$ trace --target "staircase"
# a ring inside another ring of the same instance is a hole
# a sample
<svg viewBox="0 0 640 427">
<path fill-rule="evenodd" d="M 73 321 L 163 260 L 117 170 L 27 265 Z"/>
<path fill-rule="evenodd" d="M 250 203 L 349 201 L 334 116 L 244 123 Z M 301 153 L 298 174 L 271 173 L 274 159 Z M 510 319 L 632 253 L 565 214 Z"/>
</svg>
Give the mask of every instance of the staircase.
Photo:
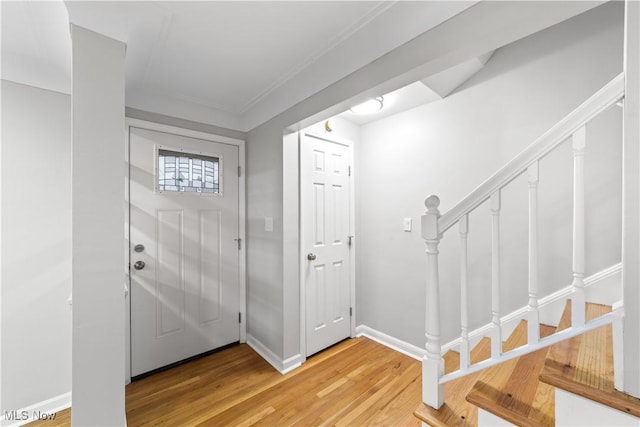
<svg viewBox="0 0 640 427">
<path fill-rule="evenodd" d="M 591 425 L 640 425 L 640 400 L 614 389 L 613 385 L 611 325 L 600 328 L 554 345 L 547 349 L 539 350 L 471 375 L 446 383 L 445 391 L 449 397 L 438 411 L 423 403 L 413 414 L 429 426 L 447 426 L 506 425 L 531 426 L 581 425 L 565 418 L 574 416 L 566 411 L 556 418 L 556 390 L 563 390 L 574 395 L 585 397 L 620 413 L 618 423 L 609 413 L 604 423 Z M 505 351 L 521 346 L 527 342 L 527 322 L 522 320 L 502 346 Z M 570 327 L 571 317 L 571 304 L 569 300 L 557 328 L 546 325 L 540 325 L 540 336 L 547 336 L 557 331 Z M 587 319 L 592 319 L 610 311 L 610 307 L 598 304 L 587 303 L 586 308 Z M 490 354 L 489 340 L 483 340 L 473 350 L 476 359 L 488 358 Z M 452 350 L 445 354 L 445 361 L 457 365 L 458 353 Z"/>
<path fill-rule="evenodd" d="M 423 361 L 423 403 L 414 414 L 426 424 L 434 426 L 469 425 L 508 425 L 539 426 L 568 425 L 584 416 L 583 423 L 590 425 L 616 425 L 611 422 L 620 413 L 622 425 L 640 425 L 640 398 L 640 391 L 633 385 L 640 360 L 636 332 L 624 334 L 625 306 L 622 298 L 608 307 L 590 299 L 587 286 L 608 273 L 586 278 L 586 243 L 585 173 L 586 125 L 614 104 L 622 105 L 625 93 L 625 74 L 620 74 L 533 143 L 509 163 L 446 213 L 439 214 L 439 197 L 430 195 L 425 202 L 427 211 L 422 218 L 422 230 L 427 256 L 427 306 L 425 323 L 426 351 Z M 550 295 L 540 295 L 538 283 L 539 266 L 538 257 L 538 189 L 540 160 L 566 142 L 571 144 L 573 155 L 573 245 L 572 264 L 573 280 L 570 285 Z M 528 180 L 528 305 L 505 316 L 501 310 L 501 191 L 522 174 Z M 470 332 L 468 249 L 469 215 L 487 201 L 491 218 L 491 284 L 491 323 Z M 443 347 L 440 342 L 441 303 L 438 264 L 439 246 L 443 234 L 457 225 L 460 245 L 460 337 Z M 561 303 L 566 306 L 561 318 L 549 325 L 540 324 L 541 310 L 548 305 Z M 598 409 L 567 413 L 568 408 L 584 408 L 583 398 L 617 412 L 604 416 L 602 424 L 597 423 L 591 413 L 606 413 Z M 621 272 L 620 284 L 637 288 L 640 284 L 627 273 L 624 266 L 625 254 L 623 249 L 623 263 L 608 270 Z M 626 171 L 639 141 L 625 141 L 623 145 Z M 640 309 L 636 300 L 625 308 L 635 313 Z M 628 367 L 630 389 L 625 389 L 625 361 Z M 624 173 L 624 185 L 634 185 Z M 556 406 L 556 399 L 562 400 L 562 410 Z M 631 218 L 625 213 L 623 223 L 627 221 Z"/>
</svg>

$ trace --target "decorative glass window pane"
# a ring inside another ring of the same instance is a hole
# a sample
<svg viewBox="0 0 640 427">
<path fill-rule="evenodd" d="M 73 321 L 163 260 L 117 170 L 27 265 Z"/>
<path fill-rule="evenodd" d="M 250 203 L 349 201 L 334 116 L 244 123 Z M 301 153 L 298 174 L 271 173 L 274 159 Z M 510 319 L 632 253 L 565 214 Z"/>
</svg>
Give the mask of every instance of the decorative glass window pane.
<svg viewBox="0 0 640 427">
<path fill-rule="evenodd" d="M 160 149 L 158 153 L 158 191 L 190 192 L 209 193 L 215 194 L 220 192 L 219 183 L 219 158 L 188 153 L 183 153 Z"/>
</svg>

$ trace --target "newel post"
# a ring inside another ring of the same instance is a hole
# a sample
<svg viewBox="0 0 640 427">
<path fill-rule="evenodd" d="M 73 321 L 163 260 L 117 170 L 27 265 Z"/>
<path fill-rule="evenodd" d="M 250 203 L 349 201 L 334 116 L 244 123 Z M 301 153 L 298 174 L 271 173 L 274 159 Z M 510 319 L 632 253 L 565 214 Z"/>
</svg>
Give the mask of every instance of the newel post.
<svg viewBox="0 0 640 427">
<path fill-rule="evenodd" d="M 426 212 L 422 217 L 422 235 L 426 243 L 427 265 L 426 314 L 425 320 L 426 342 L 426 352 L 423 362 L 423 379 L 422 390 L 424 403 L 436 409 L 440 408 L 444 402 L 444 387 L 439 381 L 444 372 L 444 363 L 441 355 L 440 332 L 440 317 L 439 308 L 440 304 L 439 291 L 438 256 L 438 247 L 440 240 L 438 221 L 440 214 L 438 209 L 440 202 L 438 196 L 432 195 L 425 200 Z"/>
</svg>

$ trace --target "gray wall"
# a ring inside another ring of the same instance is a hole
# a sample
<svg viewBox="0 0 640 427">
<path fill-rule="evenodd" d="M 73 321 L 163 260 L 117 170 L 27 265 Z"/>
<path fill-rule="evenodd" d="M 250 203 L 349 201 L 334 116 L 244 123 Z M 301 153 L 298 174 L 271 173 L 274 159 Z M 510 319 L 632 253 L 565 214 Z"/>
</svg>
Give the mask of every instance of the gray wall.
<svg viewBox="0 0 640 427">
<path fill-rule="evenodd" d="M 67 301 L 71 290 L 71 96 L 2 80 L 2 190 L 2 254 L 1 337 L 2 411 L 19 410 L 29 405 L 59 396 L 71 391 L 71 309 Z"/>
<path fill-rule="evenodd" d="M 72 308 L 67 301 L 71 293 L 71 100 L 69 95 L 2 80 L 2 262 L 2 310 L 1 359 L 2 392 L 1 411 L 18 410 L 51 398 L 60 397 L 59 403 L 70 402 L 70 397 L 64 395 L 71 392 L 71 335 Z M 246 137 L 245 133 L 128 108 L 125 113 L 129 117 L 242 139 Z M 28 182 L 22 186 L 16 177 L 26 176 Z"/>
<path fill-rule="evenodd" d="M 285 126 L 270 122 L 248 134 L 247 149 L 247 309 L 247 321 L 248 333 L 267 347 L 278 356 L 282 356 L 284 343 L 283 260 L 283 138 L 282 130 Z M 265 232 L 264 217 L 273 217 L 273 232 Z"/>
<path fill-rule="evenodd" d="M 73 291 L 72 348 L 72 425 L 120 425 L 126 423 L 124 379 L 125 373 L 125 308 L 123 263 L 125 259 L 123 233 L 125 225 L 123 205 L 124 197 L 125 158 L 124 141 L 125 44 L 81 27 L 71 24 L 72 46 L 72 145 L 72 287 Z"/>
<path fill-rule="evenodd" d="M 418 346 L 424 346 L 425 287 L 426 261 L 419 223 L 425 197 L 436 193 L 441 199 L 441 212 L 445 212 L 561 118 L 622 71 L 622 3 L 611 3 L 499 49 L 483 69 L 445 99 L 363 126 L 357 161 L 358 221 L 357 286 L 358 322 Z M 587 275 L 620 262 L 621 204 L 621 108 L 614 107 L 587 128 L 587 223 L 590 230 L 587 240 Z M 572 155 L 569 143 L 542 161 L 540 175 L 541 261 L 540 287 L 542 296 L 571 282 Z M 520 178 L 503 192 L 502 229 L 503 260 L 501 296 L 505 314 L 527 304 L 527 178 Z M 476 327 L 490 321 L 490 212 L 486 202 L 470 218 L 470 278 L 471 324 Z M 459 319 L 459 242 L 455 225 L 446 235 L 441 247 L 441 313 L 448 318 Z M 459 330 L 459 321 L 443 323 L 443 343 L 453 339 Z M 402 231 L 403 217 L 413 218 L 414 230 L 410 234 Z"/>
<path fill-rule="evenodd" d="M 285 304 L 285 294 L 293 291 L 293 285 L 284 282 L 283 197 L 283 134 L 286 129 L 296 131 L 344 111 L 359 100 L 391 91 L 424 77 L 444 70 L 471 57 L 477 56 L 521 38 L 595 6 L 594 2 L 480 2 L 452 19 L 421 35 L 312 96 L 249 132 L 247 136 L 247 204 L 248 226 L 247 252 L 248 280 L 247 289 L 248 333 L 264 344 L 275 354 L 285 359 L 295 355 L 284 352 L 284 348 L 290 349 L 299 347 L 298 327 L 284 322 L 295 309 Z M 264 232 L 264 216 L 274 217 L 274 232 Z"/>
<path fill-rule="evenodd" d="M 248 217 L 249 252 L 248 257 L 248 333 L 264 344 L 277 355 L 285 359 L 295 356 L 300 352 L 300 296 L 298 242 L 298 215 L 299 211 L 298 174 L 298 134 L 294 133 L 283 136 L 280 125 L 260 128 L 249 135 L 249 141 L 279 139 L 280 143 L 276 149 L 265 150 L 265 143 L 248 150 L 248 196 L 249 202 Z M 359 137 L 359 126 L 335 117 L 336 129 L 333 134 L 353 141 L 356 148 Z M 274 217 L 274 232 L 264 232 L 264 217 Z M 306 128 L 317 133 L 325 133 L 323 121 Z M 280 170 L 270 167 L 280 155 Z M 273 196 L 282 202 L 273 204 Z M 282 286 L 273 286 L 280 282 Z"/>
</svg>

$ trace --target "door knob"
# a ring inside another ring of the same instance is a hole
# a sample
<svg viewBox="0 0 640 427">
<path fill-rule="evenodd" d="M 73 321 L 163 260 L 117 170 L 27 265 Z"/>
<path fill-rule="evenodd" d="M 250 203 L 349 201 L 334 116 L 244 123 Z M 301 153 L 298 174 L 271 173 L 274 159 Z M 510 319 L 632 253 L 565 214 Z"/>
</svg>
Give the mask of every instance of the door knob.
<svg viewBox="0 0 640 427">
<path fill-rule="evenodd" d="M 307 259 L 311 261 L 317 260 L 316 259 L 316 255 L 312 253 L 310 253 L 307 255 Z"/>
<path fill-rule="evenodd" d="M 145 267 L 145 263 L 142 261 L 136 261 L 134 264 L 134 268 L 137 270 L 141 270 Z"/>
</svg>

